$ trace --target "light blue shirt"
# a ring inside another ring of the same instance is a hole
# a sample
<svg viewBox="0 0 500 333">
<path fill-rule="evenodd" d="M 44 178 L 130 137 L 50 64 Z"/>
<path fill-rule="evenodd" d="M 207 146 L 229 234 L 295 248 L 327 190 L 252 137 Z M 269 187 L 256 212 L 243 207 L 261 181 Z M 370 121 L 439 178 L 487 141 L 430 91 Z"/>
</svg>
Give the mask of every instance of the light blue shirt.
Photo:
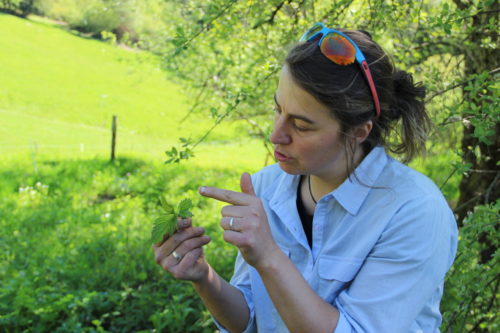
<svg viewBox="0 0 500 333">
<path fill-rule="evenodd" d="M 366 156 L 353 175 L 336 189 L 319 200 L 314 213 L 312 232 L 313 246 L 309 247 L 297 210 L 296 197 L 300 176 L 287 174 L 281 170 L 277 164 L 267 167 L 253 175 L 252 181 L 257 194 L 263 202 L 274 239 L 283 251 L 295 265 L 314 291 L 324 300 L 339 310 L 340 316 L 335 332 L 438 332 L 441 321 L 439 305 L 443 292 L 444 277 L 453 262 L 457 246 L 457 229 L 454 216 L 442 194 L 430 179 L 388 156 L 382 147 L 376 147 Z M 245 332 L 289 332 L 280 317 L 257 271 L 245 262 L 238 252 L 234 274 L 230 283 L 242 291 L 250 312 L 250 319 Z M 220 324 L 216 323 L 223 332 L 227 332 Z"/>
</svg>

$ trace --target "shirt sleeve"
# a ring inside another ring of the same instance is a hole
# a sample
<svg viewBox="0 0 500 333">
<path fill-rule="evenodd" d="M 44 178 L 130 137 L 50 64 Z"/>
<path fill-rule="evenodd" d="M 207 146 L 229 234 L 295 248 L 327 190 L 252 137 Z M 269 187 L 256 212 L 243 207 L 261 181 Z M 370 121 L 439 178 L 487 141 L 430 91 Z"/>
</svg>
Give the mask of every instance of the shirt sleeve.
<svg viewBox="0 0 500 333">
<path fill-rule="evenodd" d="M 234 274 L 229 283 L 234 286 L 241 291 L 246 301 L 249 310 L 250 316 L 248 324 L 243 333 L 256 333 L 255 315 L 253 298 L 252 293 L 251 287 L 249 270 L 249 266 L 244 260 L 239 251 L 236 258 Z M 219 329 L 221 333 L 228 333 L 230 332 L 226 329 L 212 316 L 214 322 Z"/>
<path fill-rule="evenodd" d="M 359 332 L 407 332 L 418 315 L 424 308 L 428 302 L 439 302 L 445 275 L 454 260 L 457 244 L 457 229 L 454 216 L 443 198 L 429 197 L 418 200 L 414 200 L 403 205 L 387 225 L 349 287 L 341 292 L 334 302 L 340 313 L 340 317 L 334 333 Z"/>
</svg>

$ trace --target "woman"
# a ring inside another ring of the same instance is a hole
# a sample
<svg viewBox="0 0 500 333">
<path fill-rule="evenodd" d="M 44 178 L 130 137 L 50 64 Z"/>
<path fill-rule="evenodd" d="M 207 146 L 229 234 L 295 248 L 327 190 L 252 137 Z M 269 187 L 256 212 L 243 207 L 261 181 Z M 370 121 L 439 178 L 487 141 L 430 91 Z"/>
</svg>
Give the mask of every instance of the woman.
<svg viewBox="0 0 500 333">
<path fill-rule="evenodd" d="M 444 277 L 453 261 L 457 244 L 457 232 L 454 217 L 440 191 L 429 179 L 388 156 L 386 150 L 402 154 L 407 161 L 423 149 L 429 121 L 423 106 L 424 88 L 413 84 L 411 75 L 396 69 L 379 46 L 364 32 L 329 29 L 317 23 L 290 52 L 283 67 L 275 96 L 276 110 L 274 129 L 270 137 L 278 164 L 267 167 L 254 175 L 242 174 L 241 193 L 210 187 L 200 187 L 201 195 L 230 203 L 222 211 L 221 225 L 224 230 L 224 240 L 239 248 L 234 274 L 230 283 L 223 281 L 204 259 L 202 247 L 210 241 L 201 228 L 192 227 L 190 220 L 179 221 L 181 229 L 161 245 L 154 246 L 157 262 L 176 278 L 190 280 L 223 332 L 438 332 L 441 321 L 439 303 L 442 296 Z M 400 136 L 400 144 L 390 142 L 396 135 Z"/>
</svg>

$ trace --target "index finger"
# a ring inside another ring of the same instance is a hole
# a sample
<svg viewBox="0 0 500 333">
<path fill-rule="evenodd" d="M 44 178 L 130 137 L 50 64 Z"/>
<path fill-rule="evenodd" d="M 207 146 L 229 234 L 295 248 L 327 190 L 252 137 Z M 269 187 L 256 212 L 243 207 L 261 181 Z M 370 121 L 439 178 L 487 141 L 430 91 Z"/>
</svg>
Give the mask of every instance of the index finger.
<svg viewBox="0 0 500 333">
<path fill-rule="evenodd" d="M 208 187 L 204 186 L 199 188 L 199 193 L 204 196 L 212 198 L 217 200 L 235 205 L 242 206 L 248 206 L 252 204 L 255 200 L 255 196 L 239 192 L 232 191 L 213 187 Z"/>
</svg>

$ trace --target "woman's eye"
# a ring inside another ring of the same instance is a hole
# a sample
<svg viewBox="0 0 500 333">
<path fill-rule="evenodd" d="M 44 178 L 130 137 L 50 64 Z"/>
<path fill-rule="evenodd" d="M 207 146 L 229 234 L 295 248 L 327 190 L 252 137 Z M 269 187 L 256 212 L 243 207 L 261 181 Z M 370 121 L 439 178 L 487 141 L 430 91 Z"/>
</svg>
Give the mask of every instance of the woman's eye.
<svg viewBox="0 0 500 333">
<path fill-rule="evenodd" d="M 310 130 L 309 128 L 301 126 L 295 122 L 294 121 L 293 126 L 294 128 L 299 131 L 304 132 Z"/>
</svg>

